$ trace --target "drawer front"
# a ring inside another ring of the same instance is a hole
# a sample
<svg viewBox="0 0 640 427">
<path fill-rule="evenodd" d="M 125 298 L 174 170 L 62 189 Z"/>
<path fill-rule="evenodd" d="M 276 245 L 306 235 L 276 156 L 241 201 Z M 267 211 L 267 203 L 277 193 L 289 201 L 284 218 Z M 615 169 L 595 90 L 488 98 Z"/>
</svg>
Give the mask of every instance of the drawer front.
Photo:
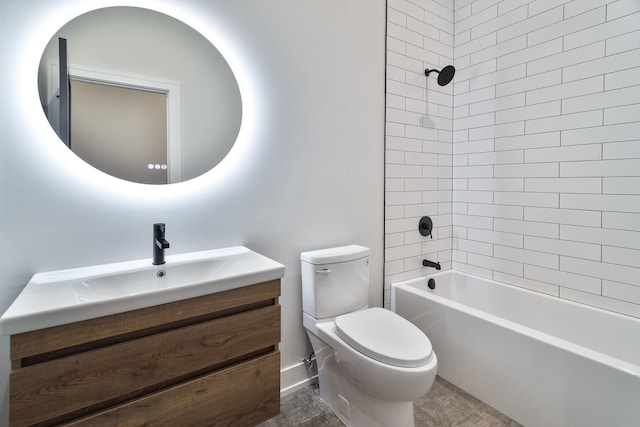
<svg viewBox="0 0 640 427">
<path fill-rule="evenodd" d="M 90 413 L 159 389 L 212 371 L 242 360 L 250 356 L 275 350 L 280 338 L 280 305 L 274 305 L 184 327 L 14 370 L 11 375 L 10 402 L 10 414 L 12 426 L 32 424 L 49 420 L 55 422 Z"/>
<path fill-rule="evenodd" d="M 137 426 L 253 426 L 278 414 L 280 406 L 279 390 L 280 386 L 280 359 L 278 351 L 184 383 L 107 410 L 97 414 L 63 425 L 72 427 Z"/>
<path fill-rule="evenodd" d="M 127 340 L 139 336 L 148 335 L 147 331 L 163 327 L 163 325 L 185 322 L 202 317 L 214 318 L 234 312 L 245 311 L 252 305 L 273 305 L 280 294 L 280 280 L 271 281 L 175 302 L 53 327 L 11 336 L 11 360 L 17 362 L 25 358 L 49 359 L 61 356 L 54 353 L 61 352 L 63 356 L 77 351 L 77 347 L 89 347 L 108 342 L 112 343 Z"/>
</svg>

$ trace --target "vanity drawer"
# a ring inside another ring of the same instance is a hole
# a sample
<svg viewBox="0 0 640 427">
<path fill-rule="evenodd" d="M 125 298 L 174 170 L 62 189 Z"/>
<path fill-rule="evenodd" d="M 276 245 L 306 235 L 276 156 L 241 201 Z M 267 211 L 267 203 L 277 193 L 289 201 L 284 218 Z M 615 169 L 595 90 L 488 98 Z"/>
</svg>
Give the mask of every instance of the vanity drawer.
<svg viewBox="0 0 640 427">
<path fill-rule="evenodd" d="M 164 330 L 172 329 L 206 319 L 212 319 L 258 307 L 276 304 L 280 293 L 280 280 L 273 280 L 239 288 L 121 313 L 23 333 L 11 336 L 11 359 L 14 365 L 22 366 L 26 364 L 31 364 L 109 344 L 135 338 Z"/>
<path fill-rule="evenodd" d="M 253 365 L 245 360 L 267 353 L 275 354 L 280 338 L 280 306 L 276 304 L 220 317 L 77 353 L 14 369 L 11 374 L 10 407 L 11 426 L 30 425 L 43 422 L 47 425 L 93 413 L 166 387 L 172 387 L 169 395 L 173 395 L 185 385 L 174 386 L 197 377 L 204 377 L 188 382 L 194 387 L 181 405 L 188 405 L 195 395 L 210 393 L 206 385 L 217 375 L 210 372 L 241 362 L 243 375 L 253 375 L 262 382 L 262 365 Z M 279 382 L 279 371 L 274 377 Z M 209 416 L 209 409 L 203 412 Z M 220 393 L 226 393 L 223 387 Z M 197 411 L 189 409 L 188 413 Z"/>
<path fill-rule="evenodd" d="M 215 425 L 234 426 L 253 426 L 278 414 L 280 406 L 280 360 L 278 351 L 186 382 L 70 423 L 62 425 L 75 427 L 132 426 L 211 426 Z"/>
</svg>

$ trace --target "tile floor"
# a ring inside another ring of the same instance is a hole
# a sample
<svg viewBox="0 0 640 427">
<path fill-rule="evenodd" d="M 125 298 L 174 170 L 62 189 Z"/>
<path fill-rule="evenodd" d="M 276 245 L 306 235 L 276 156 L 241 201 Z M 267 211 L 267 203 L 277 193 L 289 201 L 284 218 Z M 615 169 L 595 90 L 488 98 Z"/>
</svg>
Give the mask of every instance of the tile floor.
<svg viewBox="0 0 640 427">
<path fill-rule="evenodd" d="M 454 426 L 461 427 L 522 427 L 521 425 L 448 382 L 437 376 L 436 381 L 429 392 L 415 403 L 415 422 L 417 427 Z M 295 392 L 282 398 L 280 415 L 264 422 L 258 427 L 292 426 L 321 427 L 339 427 L 344 426 L 341 422 L 320 399 L 317 387 L 309 386 Z"/>
</svg>

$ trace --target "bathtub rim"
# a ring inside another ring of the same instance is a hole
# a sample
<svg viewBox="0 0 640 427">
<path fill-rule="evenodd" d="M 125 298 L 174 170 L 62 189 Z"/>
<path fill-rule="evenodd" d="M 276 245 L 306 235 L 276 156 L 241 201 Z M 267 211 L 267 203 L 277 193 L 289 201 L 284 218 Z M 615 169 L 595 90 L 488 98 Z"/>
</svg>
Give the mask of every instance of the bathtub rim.
<svg viewBox="0 0 640 427">
<path fill-rule="evenodd" d="M 416 288 L 413 284 L 421 282 L 426 283 L 429 278 L 436 278 L 447 275 L 458 275 L 465 276 L 505 288 L 524 292 L 537 297 L 542 297 L 557 302 L 567 303 L 585 309 L 594 310 L 607 315 L 617 316 L 627 320 L 640 321 L 633 317 L 601 309 L 597 307 L 582 304 L 526 289 L 478 276 L 453 270 L 446 271 L 391 283 L 391 310 L 397 313 L 395 296 L 396 288 L 417 296 L 423 296 L 443 305 L 481 319 L 488 322 L 531 337 L 548 345 L 564 348 L 571 352 L 579 354 L 592 361 L 603 364 L 613 369 L 623 372 L 640 380 L 640 366 L 569 341 L 515 322 L 507 319 L 457 302 L 424 290 Z"/>
</svg>

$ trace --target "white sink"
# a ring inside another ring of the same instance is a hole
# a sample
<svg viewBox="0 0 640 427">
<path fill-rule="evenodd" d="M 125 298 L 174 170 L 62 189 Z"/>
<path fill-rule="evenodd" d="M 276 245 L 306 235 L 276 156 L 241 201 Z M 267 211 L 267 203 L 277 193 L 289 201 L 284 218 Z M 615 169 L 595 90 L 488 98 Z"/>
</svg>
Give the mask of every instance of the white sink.
<svg viewBox="0 0 640 427">
<path fill-rule="evenodd" d="M 92 301 L 115 298 L 183 286 L 187 286 L 200 283 L 209 283 L 223 276 L 228 277 L 230 268 L 238 267 L 237 263 L 241 257 L 227 257 L 180 263 L 170 263 L 159 266 L 155 266 L 139 271 L 118 273 L 106 276 L 85 280 L 74 286 L 74 292 L 79 301 Z"/>
<path fill-rule="evenodd" d="M 153 266 L 150 259 L 138 260 L 36 274 L 0 319 L 0 335 L 10 335 L 171 302 L 191 298 L 280 278 L 285 274 L 283 265 L 244 247 L 229 248 L 167 256 L 165 265 Z"/>
</svg>

